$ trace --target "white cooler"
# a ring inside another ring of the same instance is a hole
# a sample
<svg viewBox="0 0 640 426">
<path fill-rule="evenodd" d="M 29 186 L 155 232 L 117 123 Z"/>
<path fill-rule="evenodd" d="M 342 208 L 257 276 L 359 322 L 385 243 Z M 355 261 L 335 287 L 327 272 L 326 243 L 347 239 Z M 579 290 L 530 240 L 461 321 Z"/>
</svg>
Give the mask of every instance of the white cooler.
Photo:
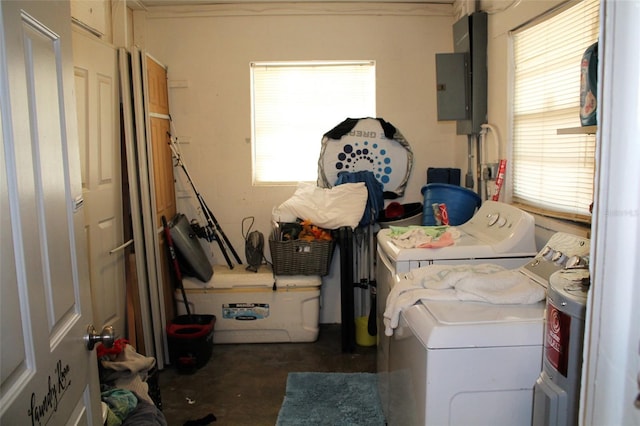
<svg viewBox="0 0 640 426">
<path fill-rule="evenodd" d="M 191 314 L 212 314 L 216 316 L 213 337 L 214 343 L 260 343 L 283 342 L 312 342 L 317 340 L 319 329 L 318 325 L 319 319 L 321 276 L 274 276 L 270 266 L 261 266 L 257 272 L 246 271 L 242 264 L 231 269 L 223 265 L 215 265 L 212 278 L 206 283 L 192 277 L 183 277 L 183 283 Z M 178 315 L 187 314 L 181 290 L 177 289 L 175 293 Z"/>
</svg>

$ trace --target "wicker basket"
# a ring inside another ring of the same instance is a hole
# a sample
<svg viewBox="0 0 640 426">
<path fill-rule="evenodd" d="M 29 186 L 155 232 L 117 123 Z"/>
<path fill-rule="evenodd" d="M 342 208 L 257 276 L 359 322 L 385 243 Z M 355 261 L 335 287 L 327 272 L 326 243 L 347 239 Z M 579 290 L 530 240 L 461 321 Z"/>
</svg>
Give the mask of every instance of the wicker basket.
<svg viewBox="0 0 640 426">
<path fill-rule="evenodd" d="M 279 275 L 316 275 L 323 276 L 328 274 L 334 247 L 334 241 L 329 241 L 319 240 L 313 241 L 299 240 L 279 241 L 269 240 L 269 244 L 272 258 L 274 274 Z"/>
</svg>

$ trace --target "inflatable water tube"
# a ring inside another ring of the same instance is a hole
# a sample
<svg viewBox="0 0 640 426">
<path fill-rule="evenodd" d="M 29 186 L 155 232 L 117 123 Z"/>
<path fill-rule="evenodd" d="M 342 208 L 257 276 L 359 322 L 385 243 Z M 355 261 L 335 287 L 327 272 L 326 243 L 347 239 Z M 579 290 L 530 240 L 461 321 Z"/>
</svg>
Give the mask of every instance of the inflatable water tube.
<svg viewBox="0 0 640 426">
<path fill-rule="evenodd" d="M 371 171 L 379 182 L 383 185 L 384 199 L 395 199 L 403 196 L 413 164 L 413 154 L 410 146 L 401 133 L 394 126 L 380 118 L 349 118 L 323 135 L 321 150 L 318 165 L 318 186 L 328 188 L 332 187 L 337 183 L 339 173 L 346 172 Z"/>
</svg>

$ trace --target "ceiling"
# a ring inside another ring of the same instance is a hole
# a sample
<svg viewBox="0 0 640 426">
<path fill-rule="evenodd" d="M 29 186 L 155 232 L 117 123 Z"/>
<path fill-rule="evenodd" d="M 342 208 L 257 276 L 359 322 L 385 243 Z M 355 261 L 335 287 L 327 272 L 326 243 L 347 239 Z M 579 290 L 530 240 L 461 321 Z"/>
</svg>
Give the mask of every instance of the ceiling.
<svg viewBox="0 0 640 426">
<path fill-rule="evenodd" d="M 433 4 L 452 4 L 457 0 L 293 0 L 289 1 L 275 0 L 136 0 L 142 7 L 167 6 L 180 6 L 199 5 L 222 4 L 255 3 L 285 3 L 289 2 L 304 3 L 361 3 L 365 2 L 388 3 L 410 3 Z"/>
</svg>

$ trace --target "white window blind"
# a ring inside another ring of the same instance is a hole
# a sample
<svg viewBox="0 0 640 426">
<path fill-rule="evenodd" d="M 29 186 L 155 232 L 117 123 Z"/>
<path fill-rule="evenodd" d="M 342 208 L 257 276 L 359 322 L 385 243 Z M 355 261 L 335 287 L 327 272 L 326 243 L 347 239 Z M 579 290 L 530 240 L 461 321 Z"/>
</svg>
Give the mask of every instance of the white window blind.
<svg viewBox="0 0 640 426">
<path fill-rule="evenodd" d="M 597 40 L 599 29 L 599 0 L 583 0 L 570 8 L 540 19 L 525 28 L 512 32 L 514 65 L 513 130 L 513 200 L 531 207 L 541 213 L 556 217 L 585 221 L 589 220 L 589 207 L 593 200 L 593 191 L 595 144 L 595 134 L 558 134 L 558 129 L 580 128 L 579 104 L 580 86 L 580 64 L 585 50 Z"/>
<path fill-rule="evenodd" d="M 319 156 L 323 134 L 348 118 L 375 117 L 375 62 L 371 61 L 335 62 L 256 62 L 251 64 L 253 171 L 253 183 L 257 185 L 264 184 L 289 184 L 301 181 L 316 181 Z"/>
</svg>

